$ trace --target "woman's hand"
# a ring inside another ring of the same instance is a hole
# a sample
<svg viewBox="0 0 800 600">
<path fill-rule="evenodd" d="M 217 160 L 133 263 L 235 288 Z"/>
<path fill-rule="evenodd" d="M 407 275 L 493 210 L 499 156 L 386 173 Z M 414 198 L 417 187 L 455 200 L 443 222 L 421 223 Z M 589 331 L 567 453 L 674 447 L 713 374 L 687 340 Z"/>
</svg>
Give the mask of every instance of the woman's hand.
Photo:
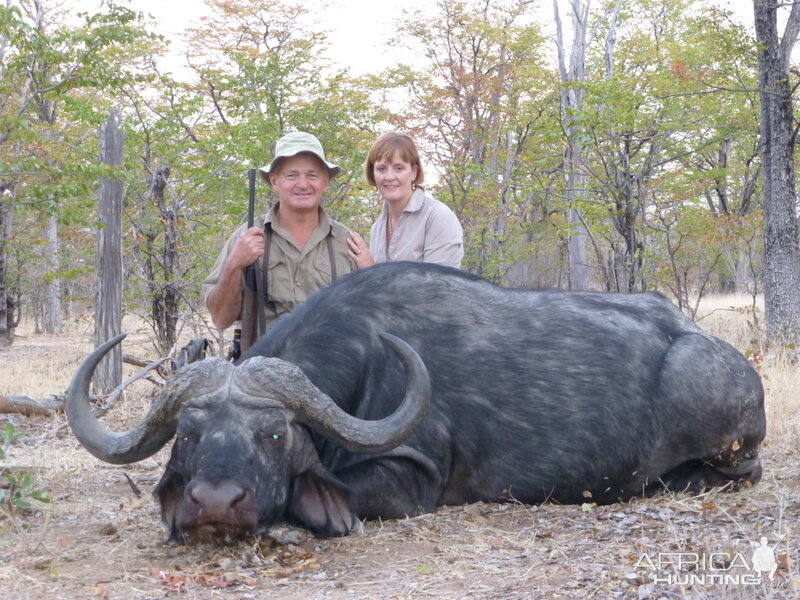
<svg viewBox="0 0 800 600">
<path fill-rule="evenodd" d="M 348 255 L 355 264 L 358 269 L 365 268 L 374 265 L 375 263 L 362 236 L 356 232 L 350 232 L 347 240 L 348 250 Z"/>
</svg>

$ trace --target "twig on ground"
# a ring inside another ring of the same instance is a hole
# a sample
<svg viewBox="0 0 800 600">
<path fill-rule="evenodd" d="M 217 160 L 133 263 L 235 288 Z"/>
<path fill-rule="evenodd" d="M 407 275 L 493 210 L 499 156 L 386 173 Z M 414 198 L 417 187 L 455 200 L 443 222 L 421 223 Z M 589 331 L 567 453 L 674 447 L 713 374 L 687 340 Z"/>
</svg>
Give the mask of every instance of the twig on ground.
<svg viewBox="0 0 800 600">
<path fill-rule="evenodd" d="M 123 474 L 125 477 L 134 494 L 137 498 L 141 497 L 142 493 L 140 489 L 130 477 L 127 473 L 123 472 Z"/>
</svg>

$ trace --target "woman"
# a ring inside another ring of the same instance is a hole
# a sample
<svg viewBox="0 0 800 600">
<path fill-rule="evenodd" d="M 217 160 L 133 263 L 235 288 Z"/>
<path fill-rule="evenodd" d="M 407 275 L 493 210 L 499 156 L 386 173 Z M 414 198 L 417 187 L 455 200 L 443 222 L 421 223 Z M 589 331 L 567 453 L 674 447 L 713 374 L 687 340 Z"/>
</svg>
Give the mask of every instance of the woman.
<svg viewBox="0 0 800 600">
<path fill-rule="evenodd" d="M 365 166 L 365 175 L 368 182 L 377 188 L 384 202 L 382 213 L 371 229 L 369 249 L 361 235 L 352 231 L 348 238 L 349 255 L 358 268 L 364 268 L 380 262 L 399 261 L 429 262 L 459 268 L 463 257 L 463 230 L 455 214 L 445 205 L 431 196 L 421 185 L 424 175 L 416 145 L 412 138 L 405 134 L 393 132 L 381 135 L 370 150 Z"/>
</svg>

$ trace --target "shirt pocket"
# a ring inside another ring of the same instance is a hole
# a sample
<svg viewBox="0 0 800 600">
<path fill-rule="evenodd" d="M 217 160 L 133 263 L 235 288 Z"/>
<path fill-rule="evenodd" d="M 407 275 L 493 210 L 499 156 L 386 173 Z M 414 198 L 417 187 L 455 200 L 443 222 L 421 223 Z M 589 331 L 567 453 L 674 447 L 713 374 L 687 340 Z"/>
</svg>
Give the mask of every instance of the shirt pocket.
<svg viewBox="0 0 800 600">
<path fill-rule="evenodd" d="M 279 252 L 271 252 L 269 257 L 268 278 L 268 300 L 280 305 L 291 307 L 294 303 L 293 279 L 290 270 L 290 266 L 284 255 Z"/>
<path fill-rule="evenodd" d="M 323 252 L 318 252 L 313 260 L 314 276 L 314 282 L 317 288 L 320 288 L 332 282 L 332 272 L 329 254 L 326 247 Z"/>
</svg>

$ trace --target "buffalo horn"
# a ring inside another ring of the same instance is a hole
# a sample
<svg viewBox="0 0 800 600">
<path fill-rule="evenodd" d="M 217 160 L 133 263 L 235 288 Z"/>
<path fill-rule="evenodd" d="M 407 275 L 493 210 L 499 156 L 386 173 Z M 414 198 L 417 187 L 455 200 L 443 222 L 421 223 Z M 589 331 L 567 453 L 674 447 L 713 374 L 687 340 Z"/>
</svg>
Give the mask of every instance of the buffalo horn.
<svg viewBox="0 0 800 600">
<path fill-rule="evenodd" d="M 82 445 L 93 455 L 103 461 L 114 464 L 127 464 L 143 460 L 154 454 L 170 440 L 176 431 L 178 410 L 184 401 L 210 392 L 225 384 L 227 375 L 234 366 L 220 358 L 193 363 L 181 369 L 169 378 L 159 396 L 154 401 L 145 418 L 135 428 L 125 432 L 114 432 L 109 430 L 93 415 L 89 401 L 89 387 L 95 368 L 102 358 L 124 338 L 124 333 L 106 342 L 94 350 L 80 365 L 71 382 L 67 397 L 66 412 L 71 429 Z"/>
<path fill-rule="evenodd" d="M 281 360 L 262 358 L 251 359 L 240 365 L 236 384 L 263 398 L 275 399 L 294 412 L 296 420 L 305 423 L 324 436 L 355 452 L 370 453 L 384 452 L 401 444 L 413 433 L 428 411 L 431 395 L 431 387 L 428 372 L 422 360 L 413 348 L 401 339 L 383 332 L 380 337 L 398 356 L 406 371 L 406 389 L 404 398 L 397 410 L 383 419 L 374 421 L 357 418 L 342 410 L 330 397 L 313 385 L 299 367 Z"/>
</svg>

